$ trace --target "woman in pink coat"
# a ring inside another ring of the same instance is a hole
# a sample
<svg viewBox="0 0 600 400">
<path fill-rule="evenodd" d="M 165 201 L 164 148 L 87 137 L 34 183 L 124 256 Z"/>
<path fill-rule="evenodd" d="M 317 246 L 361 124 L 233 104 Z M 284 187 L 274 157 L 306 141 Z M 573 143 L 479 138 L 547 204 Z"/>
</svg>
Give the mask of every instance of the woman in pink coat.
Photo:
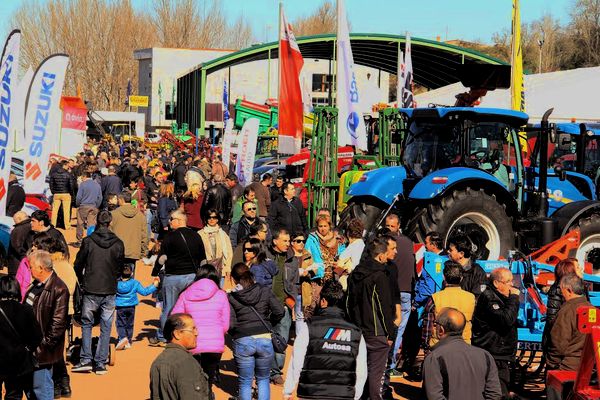
<svg viewBox="0 0 600 400">
<path fill-rule="evenodd" d="M 197 347 L 191 351 L 194 356 L 208 376 L 212 394 L 212 384 L 218 379 L 220 359 L 224 350 L 224 335 L 229 330 L 230 314 L 230 308 L 227 294 L 219 288 L 220 278 L 215 268 L 209 264 L 198 267 L 195 282 L 182 292 L 170 314 L 181 313 L 191 314 L 196 326 L 198 334 L 197 339 Z"/>
</svg>

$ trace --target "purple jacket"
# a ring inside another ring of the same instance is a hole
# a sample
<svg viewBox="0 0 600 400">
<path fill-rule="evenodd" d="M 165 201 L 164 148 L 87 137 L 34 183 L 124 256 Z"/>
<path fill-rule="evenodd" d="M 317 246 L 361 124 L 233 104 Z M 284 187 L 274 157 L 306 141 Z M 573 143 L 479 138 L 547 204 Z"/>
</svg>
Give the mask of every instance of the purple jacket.
<svg viewBox="0 0 600 400">
<path fill-rule="evenodd" d="M 171 313 L 187 313 L 191 314 L 198 330 L 197 345 L 195 349 L 190 352 L 193 354 L 208 352 L 221 353 L 224 351 L 224 334 L 229 330 L 230 312 L 230 307 L 227 294 L 216 285 L 212 280 L 206 279 L 202 279 L 195 282 L 181 293 Z"/>
</svg>

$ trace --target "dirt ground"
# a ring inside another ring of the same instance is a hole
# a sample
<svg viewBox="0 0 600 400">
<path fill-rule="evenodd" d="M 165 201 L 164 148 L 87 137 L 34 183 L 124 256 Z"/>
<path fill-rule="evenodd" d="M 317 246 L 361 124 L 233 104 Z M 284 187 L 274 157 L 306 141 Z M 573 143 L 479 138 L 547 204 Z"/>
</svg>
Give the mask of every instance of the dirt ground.
<svg viewBox="0 0 600 400">
<path fill-rule="evenodd" d="M 148 346 L 148 338 L 153 336 L 157 326 L 160 313 L 160 309 L 156 308 L 153 300 L 149 297 L 140 297 L 140 303 L 136 310 L 135 323 L 134 343 L 130 349 L 116 352 L 116 361 L 114 366 L 108 368 L 108 374 L 99 377 L 91 373 L 83 374 L 71 373 L 71 382 L 73 394 L 72 399 L 77 400 L 81 399 L 90 400 L 98 399 L 107 400 L 138 399 L 148 399 L 150 394 L 149 389 L 149 370 L 152 362 L 163 349 Z M 220 400 L 226 400 L 236 395 L 237 379 L 232 352 L 230 348 L 226 347 L 221 364 L 221 382 L 215 389 L 216 398 Z M 399 378 L 393 380 L 392 384 L 396 393 L 395 397 L 399 399 L 415 399 L 419 397 L 420 383 L 412 383 Z M 136 277 L 142 284 L 147 285 L 152 282 L 150 275 L 152 267 L 139 262 L 136 269 Z M 282 387 L 271 385 L 271 398 L 276 399 L 282 398 Z M 68 243 L 72 242 L 75 237 L 75 229 L 70 229 L 63 232 Z M 288 346 L 286 362 L 286 368 L 291 355 L 292 346 Z M 116 343 L 116 331 L 113 325 L 112 341 Z M 74 333 L 77 338 L 81 336 L 79 328 L 75 328 Z M 71 247 L 72 259 L 78 250 Z M 94 335 L 99 335 L 99 329 L 94 327 Z"/>
</svg>

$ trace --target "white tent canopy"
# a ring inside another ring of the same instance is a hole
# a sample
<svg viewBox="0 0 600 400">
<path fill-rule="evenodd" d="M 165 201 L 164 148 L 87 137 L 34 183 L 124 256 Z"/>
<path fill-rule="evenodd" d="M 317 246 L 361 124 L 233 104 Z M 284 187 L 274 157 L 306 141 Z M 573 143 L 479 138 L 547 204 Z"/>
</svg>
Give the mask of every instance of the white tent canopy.
<svg viewBox="0 0 600 400">
<path fill-rule="evenodd" d="M 551 121 L 569 121 L 574 118 L 578 121 L 600 121 L 600 67 L 590 67 L 571 70 L 529 75 L 525 75 L 525 94 L 526 112 L 530 117 L 530 122 L 539 121 L 546 110 L 553 107 L 554 111 L 551 116 Z M 417 95 L 416 99 L 418 107 L 427 107 L 428 104 L 453 105 L 457 94 L 468 91 L 459 81 L 458 83 Z M 488 93 L 482 99 L 480 107 L 510 108 L 510 89 L 497 89 Z"/>
</svg>

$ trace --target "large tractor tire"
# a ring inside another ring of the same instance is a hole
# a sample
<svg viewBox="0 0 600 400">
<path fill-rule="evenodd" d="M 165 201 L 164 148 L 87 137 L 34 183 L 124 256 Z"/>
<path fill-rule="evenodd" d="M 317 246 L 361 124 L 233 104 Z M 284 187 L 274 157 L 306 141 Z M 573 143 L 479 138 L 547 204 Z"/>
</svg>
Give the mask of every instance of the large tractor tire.
<svg viewBox="0 0 600 400">
<path fill-rule="evenodd" d="M 378 200 L 369 198 L 369 199 L 356 198 L 351 200 L 345 209 L 341 213 L 338 226 L 344 229 L 352 218 L 359 218 L 364 224 L 366 232 L 370 232 L 373 231 L 382 214 L 388 207 L 386 204 Z"/>
<path fill-rule="evenodd" d="M 448 239 L 458 234 L 466 234 L 476 247 L 474 255 L 475 259 L 498 259 L 502 257 L 506 257 L 509 250 L 514 248 L 514 233 L 511 218 L 507 215 L 505 207 L 496 200 L 495 196 L 486 193 L 481 189 L 477 190 L 466 187 L 466 189 L 456 190 L 444 197 L 422 208 L 416 210 L 413 219 L 409 221 L 407 233 L 415 240 L 423 242 L 427 232 L 434 231 L 438 232 L 444 240 L 444 245 L 447 245 Z"/>
<path fill-rule="evenodd" d="M 580 245 L 574 253 L 569 255 L 576 258 L 577 258 L 581 266 L 584 267 L 586 261 L 591 263 L 595 273 L 600 267 L 600 215 L 596 214 L 589 217 L 581 219 L 576 227 L 580 229 Z"/>
</svg>

